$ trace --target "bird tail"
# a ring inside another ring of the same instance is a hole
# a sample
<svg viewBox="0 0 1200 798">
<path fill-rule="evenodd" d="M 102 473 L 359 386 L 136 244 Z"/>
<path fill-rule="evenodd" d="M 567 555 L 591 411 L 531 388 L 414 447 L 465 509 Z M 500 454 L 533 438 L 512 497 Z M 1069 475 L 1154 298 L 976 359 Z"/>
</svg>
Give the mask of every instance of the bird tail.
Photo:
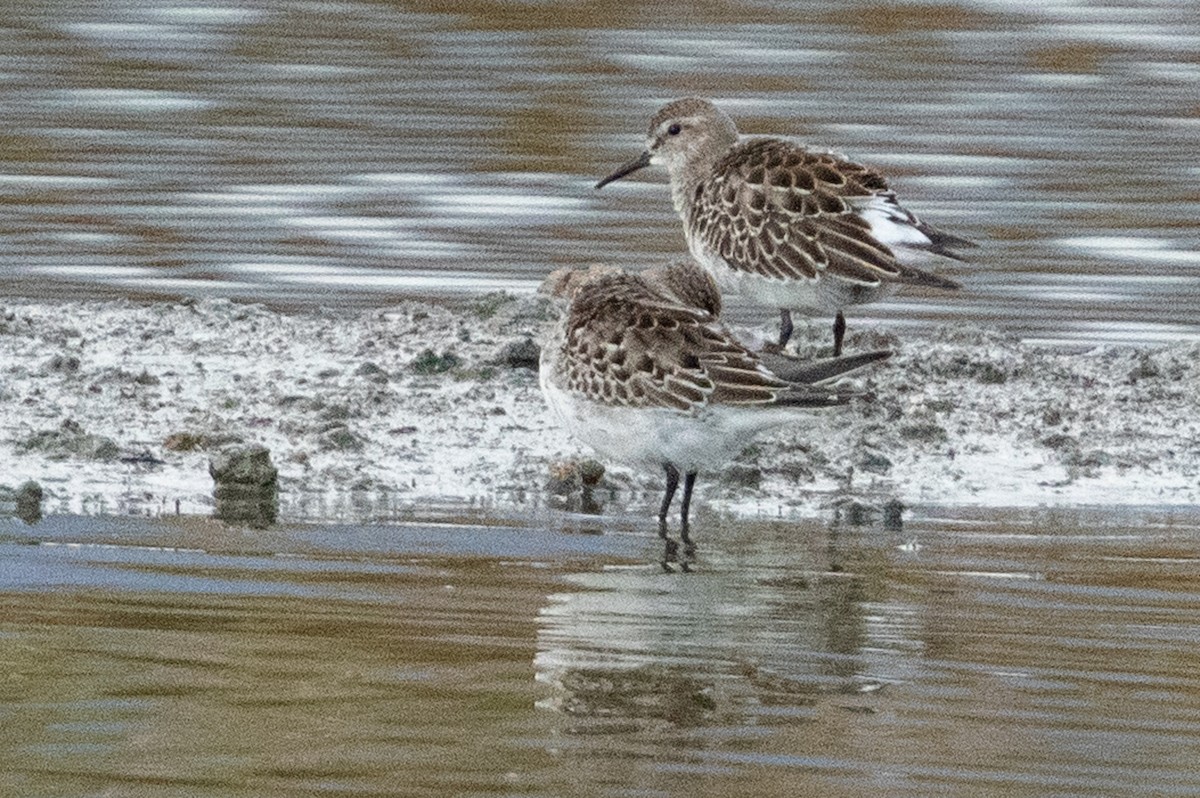
<svg viewBox="0 0 1200 798">
<path fill-rule="evenodd" d="M 844 391 L 822 390 L 809 386 L 802 386 L 790 390 L 778 398 L 772 407 L 804 408 L 813 409 L 834 407 L 846 405 L 854 399 L 868 396 L 865 392 L 848 390 Z"/>
<path fill-rule="evenodd" d="M 895 266 L 898 273 L 898 282 L 906 285 L 927 287 L 945 290 L 957 290 L 961 288 L 961 284 L 952 279 L 897 262 Z"/>
<path fill-rule="evenodd" d="M 803 360 L 783 354 L 763 352 L 759 354 L 762 362 L 773 374 L 794 386 L 794 390 L 801 390 L 808 387 L 820 386 L 849 375 L 873 364 L 890 358 L 893 353 L 889 350 L 875 350 L 862 353 L 814 360 Z"/>
<path fill-rule="evenodd" d="M 978 248 L 978 244 L 968 239 L 948 233 L 925 223 L 919 222 L 917 229 L 931 241 L 925 249 L 930 252 L 954 260 L 962 262 L 967 259 L 956 250 Z"/>
</svg>

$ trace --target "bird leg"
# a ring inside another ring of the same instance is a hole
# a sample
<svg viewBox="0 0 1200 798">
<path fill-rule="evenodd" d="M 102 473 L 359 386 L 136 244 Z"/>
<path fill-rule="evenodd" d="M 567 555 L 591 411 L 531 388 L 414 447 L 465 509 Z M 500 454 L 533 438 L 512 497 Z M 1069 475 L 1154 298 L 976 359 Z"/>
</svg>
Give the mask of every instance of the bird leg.
<svg viewBox="0 0 1200 798">
<path fill-rule="evenodd" d="M 685 475 L 683 492 L 681 502 L 681 532 L 680 536 L 686 547 L 690 550 L 693 546 L 689 532 L 690 528 L 689 523 L 689 511 L 693 489 L 697 475 L 697 471 L 691 471 Z"/>
<path fill-rule="evenodd" d="M 662 468 L 667 474 L 667 489 L 666 496 L 662 497 L 662 505 L 659 509 L 659 538 L 666 539 L 667 533 L 667 512 L 671 512 L 671 503 L 679 483 L 679 470 L 670 463 L 662 463 Z"/>
<path fill-rule="evenodd" d="M 780 309 L 780 316 L 779 350 L 781 353 L 790 339 L 794 329 L 790 309 Z"/>
<path fill-rule="evenodd" d="M 843 312 L 839 310 L 835 318 L 833 327 L 834 337 L 834 346 L 833 357 L 841 357 L 843 339 L 845 334 L 846 324 Z"/>
</svg>

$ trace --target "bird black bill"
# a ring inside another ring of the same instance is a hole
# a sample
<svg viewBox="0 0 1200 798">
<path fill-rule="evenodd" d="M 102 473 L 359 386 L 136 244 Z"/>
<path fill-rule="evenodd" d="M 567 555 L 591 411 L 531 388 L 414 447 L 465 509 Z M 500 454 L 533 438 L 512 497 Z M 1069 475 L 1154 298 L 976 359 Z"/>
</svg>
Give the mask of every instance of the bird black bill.
<svg viewBox="0 0 1200 798">
<path fill-rule="evenodd" d="M 644 151 L 638 158 L 626 164 L 598 182 L 594 187 L 598 189 L 633 172 L 646 167 L 650 165 L 651 156 L 649 151 Z"/>
</svg>

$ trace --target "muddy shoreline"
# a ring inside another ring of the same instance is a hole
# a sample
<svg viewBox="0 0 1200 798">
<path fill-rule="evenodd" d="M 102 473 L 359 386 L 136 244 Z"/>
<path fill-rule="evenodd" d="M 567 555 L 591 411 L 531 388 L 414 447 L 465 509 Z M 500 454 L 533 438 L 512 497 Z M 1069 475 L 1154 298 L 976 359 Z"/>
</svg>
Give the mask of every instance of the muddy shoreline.
<svg viewBox="0 0 1200 798">
<path fill-rule="evenodd" d="M 590 455 L 554 424 L 541 399 L 536 376 L 537 344 L 556 314 L 546 297 L 492 294 L 455 306 L 415 301 L 350 316 L 319 311 L 286 313 L 220 300 L 172 303 L 12 301 L 0 303 L 0 481 L 13 490 L 30 479 L 43 487 L 46 513 L 211 513 L 213 505 L 209 458 L 230 445 L 264 445 L 278 470 L 281 507 L 292 517 L 380 516 L 427 504 L 512 506 L 560 504 L 554 493 L 570 492 L 571 462 Z M 756 441 L 735 463 L 701 481 L 697 501 L 734 514 L 809 515 L 848 501 L 867 504 L 1029 506 L 1191 504 L 1200 499 L 1200 345 L 1100 347 L 1086 352 L 1066 352 L 1024 344 L 997 331 L 962 325 L 907 339 L 852 328 L 848 348 L 892 347 L 897 356 L 858 381 L 873 397 L 816 424 L 804 423 Z M 600 489 L 619 502 L 638 505 L 659 487 L 660 476 L 607 465 Z M 801 354 L 819 354 L 829 332 L 819 319 L 796 333 Z M 750 340 L 771 334 L 766 319 L 762 328 L 743 331 Z"/>
</svg>

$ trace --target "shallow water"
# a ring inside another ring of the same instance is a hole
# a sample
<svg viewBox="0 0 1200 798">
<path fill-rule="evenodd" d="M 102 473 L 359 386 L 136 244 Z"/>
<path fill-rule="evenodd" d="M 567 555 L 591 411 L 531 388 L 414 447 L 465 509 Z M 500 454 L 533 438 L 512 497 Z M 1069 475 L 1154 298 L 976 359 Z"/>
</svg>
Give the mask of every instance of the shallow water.
<svg viewBox="0 0 1200 798">
<path fill-rule="evenodd" d="M 1188 2 L 1016 3 L 1000 0 L 899 6 L 857 0 L 836 4 L 728 3 L 692 5 L 560 4 L 285 2 L 186 5 L 128 2 L 0 3 L 6 24 L 0 66 L 1 156 L 0 297 L 219 295 L 282 304 L 354 308 L 414 296 L 451 296 L 496 289 L 530 290 L 554 267 L 604 260 L 639 266 L 684 253 L 682 238 L 660 176 L 631 179 L 596 193 L 590 185 L 639 149 L 648 115 L 667 98 L 697 93 L 718 99 L 750 132 L 781 133 L 844 151 L 888 171 L 910 205 L 932 222 L 984 244 L 972 263 L 948 267 L 968 288 L 961 296 L 911 296 L 855 312 L 850 327 L 880 324 L 903 332 L 953 318 L 989 322 L 1035 340 L 1157 342 L 1199 337 L 1200 200 L 1195 142 L 1200 123 L 1200 17 Z M 734 307 L 746 321 L 764 316 Z"/>
<path fill-rule="evenodd" d="M 35 526 L 0 519 L 0 793 L 7 795 L 754 795 L 1024 796 L 1195 795 L 1200 788 L 1200 685 L 1194 654 L 1200 639 L 1200 516 L 1195 511 L 1141 509 L 1122 512 L 917 512 L 902 531 L 807 522 L 733 522 L 701 515 L 700 548 L 689 572 L 662 570 L 658 544 L 647 524 L 543 514 L 534 519 L 449 515 L 402 523 L 281 526 L 253 533 L 194 518 L 156 520 L 51 516 Z"/>
</svg>

